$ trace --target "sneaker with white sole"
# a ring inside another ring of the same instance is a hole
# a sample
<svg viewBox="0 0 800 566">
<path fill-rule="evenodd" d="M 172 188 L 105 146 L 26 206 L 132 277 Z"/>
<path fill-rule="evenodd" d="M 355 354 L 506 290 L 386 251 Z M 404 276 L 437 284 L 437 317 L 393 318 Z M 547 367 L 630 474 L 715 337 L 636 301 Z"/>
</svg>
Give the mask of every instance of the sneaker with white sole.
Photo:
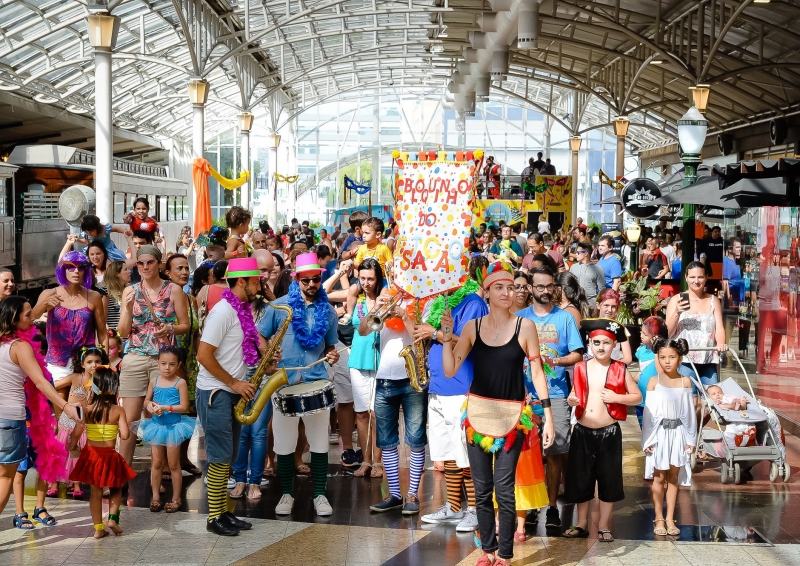
<svg viewBox="0 0 800 566">
<path fill-rule="evenodd" d="M 283 494 L 276 507 L 275 510 L 276 515 L 287 515 L 291 514 L 293 506 L 294 500 L 293 496 L 287 494 Z"/>
<path fill-rule="evenodd" d="M 455 523 L 460 523 L 463 519 L 465 515 L 464 509 L 454 513 L 451 509 L 450 503 L 448 502 L 433 513 L 421 516 L 421 522 L 432 524 Z"/>
<path fill-rule="evenodd" d="M 328 516 L 332 515 L 333 510 L 330 504 L 327 499 L 325 495 L 320 495 L 315 497 L 313 501 L 315 510 L 318 516 Z"/>
<path fill-rule="evenodd" d="M 236 486 L 236 482 L 234 478 L 230 477 L 228 481 L 227 482 L 227 489 L 232 489 Z"/>
<path fill-rule="evenodd" d="M 463 518 L 456 527 L 456 532 L 472 532 L 478 528 L 478 523 L 476 511 L 473 507 L 468 507 L 465 512 Z"/>
</svg>

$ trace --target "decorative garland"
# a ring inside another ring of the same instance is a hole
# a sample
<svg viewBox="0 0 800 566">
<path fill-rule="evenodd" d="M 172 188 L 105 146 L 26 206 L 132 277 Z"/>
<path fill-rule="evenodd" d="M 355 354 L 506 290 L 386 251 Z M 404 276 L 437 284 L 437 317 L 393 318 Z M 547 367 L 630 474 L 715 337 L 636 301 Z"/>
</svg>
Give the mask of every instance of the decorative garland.
<svg viewBox="0 0 800 566">
<path fill-rule="evenodd" d="M 31 424 L 28 435 L 37 454 L 37 474 L 47 482 L 54 482 L 65 476 L 66 470 L 67 451 L 64 445 L 57 441 L 54 433 L 56 425 L 48 400 L 28 376 L 25 380 L 26 402 L 31 418 Z M 16 336 L 31 346 L 36 360 L 45 378 L 52 384 L 52 376 L 47 369 L 44 357 L 40 352 L 40 344 L 32 339 L 39 332 L 34 326 L 26 331 L 16 330 Z"/>
<path fill-rule="evenodd" d="M 505 447 L 506 453 L 512 448 L 516 440 L 518 430 L 526 435 L 532 430 L 533 424 L 533 411 L 530 405 L 526 404 L 521 413 L 518 424 L 505 437 L 497 438 L 481 434 L 475 431 L 470 424 L 467 414 L 467 401 L 465 401 L 462 407 L 461 426 L 464 428 L 467 440 L 470 444 L 479 445 L 486 453 L 496 453 Z"/>
<path fill-rule="evenodd" d="M 245 364 L 252 366 L 258 364 L 259 360 L 258 343 L 258 332 L 255 325 L 252 314 L 252 308 L 250 304 L 242 302 L 229 288 L 225 288 L 221 294 L 221 298 L 227 301 L 236 312 L 240 324 L 244 335 L 242 346 Z"/>
<path fill-rule="evenodd" d="M 465 299 L 467 295 L 474 293 L 480 289 L 480 283 L 470 279 L 457 291 L 451 295 L 447 295 L 447 302 L 450 310 L 454 309 Z M 440 294 L 435 298 L 430 310 L 426 322 L 438 330 L 441 324 L 441 318 L 445 310 L 445 294 Z"/>
<path fill-rule="evenodd" d="M 305 321 L 306 304 L 297 281 L 293 281 L 290 286 L 287 303 L 293 310 L 292 321 L 292 329 L 303 350 L 310 350 L 317 347 L 327 332 L 329 326 L 328 313 L 330 308 L 325 290 L 321 286 L 313 304 L 315 308 L 314 317 L 314 329 L 309 329 Z"/>
</svg>

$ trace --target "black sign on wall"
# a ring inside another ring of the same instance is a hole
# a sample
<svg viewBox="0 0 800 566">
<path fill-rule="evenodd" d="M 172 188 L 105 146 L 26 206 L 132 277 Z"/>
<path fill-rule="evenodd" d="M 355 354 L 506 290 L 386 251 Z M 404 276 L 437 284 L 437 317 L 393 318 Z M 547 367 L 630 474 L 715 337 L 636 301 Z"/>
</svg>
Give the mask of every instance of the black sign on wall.
<svg viewBox="0 0 800 566">
<path fill-rule="evenodd" d="M 659 212 L 660 206 L 650 204 L 662 196 L 660 189 L 655 182 L 647 178 L 638 178 L 627 184 L 623 190 L 621 196 L 624 210 L 633 217 L 642 219 L 651 217 Z"/>
</svg>

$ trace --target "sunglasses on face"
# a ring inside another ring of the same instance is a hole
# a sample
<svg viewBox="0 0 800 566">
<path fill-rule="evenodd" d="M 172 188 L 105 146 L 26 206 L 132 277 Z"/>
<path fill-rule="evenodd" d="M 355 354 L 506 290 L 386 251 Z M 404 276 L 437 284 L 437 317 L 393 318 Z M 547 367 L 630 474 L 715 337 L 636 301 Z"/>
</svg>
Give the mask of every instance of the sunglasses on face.
<svg viewBox="0 0 800 566">
<path fill-rule="evenodd" d="M 66 262 L 64 263 L 66 271 L 84 271 L 89 267 L 85 264 L 77 264 Z"/>
<path fill-rule="evenodd" d="M 298 280 L 304 285 L 309 285 L 310 283 L 319 284 L 321 281 L 321 276 L 314 276 L 316 277 L 306 278 L 302 278 Z"/>
<path fill-rule="evenodd" d="M 148 260 L 146 261 L 137 261 L 136 265 L 139 267 L 149 267 L 157 263 L 156 260 Z"/>
<path fill-rule="evenodd" d="M 586 250 L 578 250 L 574 253 L 576 253 L 576 255 L 585 254 L 587 253 Z"/>
</svg>

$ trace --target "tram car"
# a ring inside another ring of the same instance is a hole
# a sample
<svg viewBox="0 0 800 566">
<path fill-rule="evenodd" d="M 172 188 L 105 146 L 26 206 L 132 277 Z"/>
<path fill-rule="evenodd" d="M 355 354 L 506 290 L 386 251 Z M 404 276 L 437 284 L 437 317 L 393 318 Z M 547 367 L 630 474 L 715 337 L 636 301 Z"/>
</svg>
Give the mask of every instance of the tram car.
<svg viewBox="0 0 800 566">
<path fill-rule="evenodd" d="M 0 163 L 0 180 L 6 189 L 0 192 L 0 266 L 10 267 L 14 272 L 19 292 L 34 298 L 45 287 L 56 284 L 54 271 L 59 255 L 70 231 L 78 233 L 81 216 L 94 213 L 94 153 L 78 148 L 54 145 L 19 145 L 10 153 L 7 163 Z M 123 159 L 113 158 L 113 219 L 101 218 L 102 222 L 123 226 L 123 216 L 131 211 L 135 198 L 146 197 L 150 204 L 150 215 L 158 221 L 164 239 L 165 249 L 174 250 L 181 229 L 188 224 L 189 203 L 188 184 L 184 181 L 168 177 L 166 168 Z M 121 234 L 111 234 L 119 249 L 127 250 L 127 244 Z M 62 214 L 69 209 L 68 219 Z"/>
</svg>

